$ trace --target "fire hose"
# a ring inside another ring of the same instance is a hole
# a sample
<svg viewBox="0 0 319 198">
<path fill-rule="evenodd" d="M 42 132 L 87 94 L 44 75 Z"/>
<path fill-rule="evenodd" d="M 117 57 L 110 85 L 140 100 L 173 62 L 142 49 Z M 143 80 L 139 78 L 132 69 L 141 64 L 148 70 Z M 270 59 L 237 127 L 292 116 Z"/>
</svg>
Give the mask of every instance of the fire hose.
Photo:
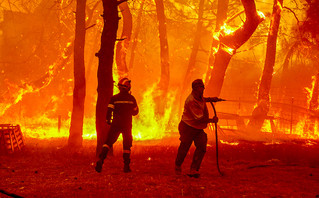
<svg viewBox="0 0 319 198">
<path fill-rule="evenodd" d="M 222 176 L 224 175 L 220 170 L 219 166 L 218 147 L 218 139 L 217 126 L 217 122 L 213 123 L 215 124 L 215 131 L 216 147 L 216 161 L 217 169 L 220 175 Z M 226 101 L 226 100 L 215 97 L 211 98 L 205 98 L 205 101 L 210 103 L 212 107 L 214 112 L 214 116 L 217 117 L 217 113 L 214 105 L 213 102 Z M 211 124 L 210 122 L 209 124 Z"/>
</svg>

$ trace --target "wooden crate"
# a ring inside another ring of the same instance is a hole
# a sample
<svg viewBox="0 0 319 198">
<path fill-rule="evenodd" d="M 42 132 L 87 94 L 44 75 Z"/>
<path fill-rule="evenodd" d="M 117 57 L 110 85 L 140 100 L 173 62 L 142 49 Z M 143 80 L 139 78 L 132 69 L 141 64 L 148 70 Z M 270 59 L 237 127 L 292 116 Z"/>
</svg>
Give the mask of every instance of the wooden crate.
<svg viewBox="0 0 319 198">
<path fill-rule="evenodd" d="M 15 125 L 9 124 L 0 124 L 0 150 L 5 152 L 12 153 L 18 150 L 21 150 L 24 146 L 24 142 L 23 135 L 22 133 L 19 125 L 13 126 Z"/>
</svg>

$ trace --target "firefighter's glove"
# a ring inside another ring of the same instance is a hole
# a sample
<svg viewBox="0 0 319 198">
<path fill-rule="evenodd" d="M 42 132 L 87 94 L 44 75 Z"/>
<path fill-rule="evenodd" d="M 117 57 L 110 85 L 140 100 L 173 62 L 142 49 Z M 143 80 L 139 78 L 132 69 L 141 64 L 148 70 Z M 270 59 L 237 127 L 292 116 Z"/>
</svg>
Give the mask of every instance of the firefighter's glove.
<svg viewBox="0 0 319 198">
<path fill-rule="evenodd" d="M 111 121 L 109 120 L 108 120 L 105 122 L 109 125 L 111 125 Z"/>
<path fill-rule="evenodd" d="M 212 123 L 218 123 L 219 120 L 217 116 L 215 116 L 211 119 L 209 119 L 209 122 Z"/>
</svg>

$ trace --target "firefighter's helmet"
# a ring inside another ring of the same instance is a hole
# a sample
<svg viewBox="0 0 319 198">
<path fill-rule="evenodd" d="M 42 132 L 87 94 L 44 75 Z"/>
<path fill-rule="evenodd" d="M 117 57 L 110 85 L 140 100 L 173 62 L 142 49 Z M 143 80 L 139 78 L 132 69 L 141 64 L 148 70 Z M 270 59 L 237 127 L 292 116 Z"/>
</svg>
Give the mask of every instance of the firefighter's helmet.
<svg viewBox="0 0 319 198">
<path fill-rule="evenodd" d="M 123 78 L 119 81 L 118 86 L 121 92 L 122 91 L 130 91 L 131 87 L 131 80 L 130 80 L 127 78 Z"/>
</svg>

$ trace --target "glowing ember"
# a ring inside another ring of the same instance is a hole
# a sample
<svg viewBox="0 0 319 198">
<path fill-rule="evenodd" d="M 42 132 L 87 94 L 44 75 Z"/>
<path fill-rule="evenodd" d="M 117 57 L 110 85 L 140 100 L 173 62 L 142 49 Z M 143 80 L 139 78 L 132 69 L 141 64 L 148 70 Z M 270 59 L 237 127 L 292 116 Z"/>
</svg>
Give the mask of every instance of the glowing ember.
<svg viewBox="0 0 319 198">
<path fill-rule="evenodd" d="M 229 145 L 236 146 L 240 144 L 237 142 L 231 142 L 220 140 L 221 143 Z"/>
</svg>

